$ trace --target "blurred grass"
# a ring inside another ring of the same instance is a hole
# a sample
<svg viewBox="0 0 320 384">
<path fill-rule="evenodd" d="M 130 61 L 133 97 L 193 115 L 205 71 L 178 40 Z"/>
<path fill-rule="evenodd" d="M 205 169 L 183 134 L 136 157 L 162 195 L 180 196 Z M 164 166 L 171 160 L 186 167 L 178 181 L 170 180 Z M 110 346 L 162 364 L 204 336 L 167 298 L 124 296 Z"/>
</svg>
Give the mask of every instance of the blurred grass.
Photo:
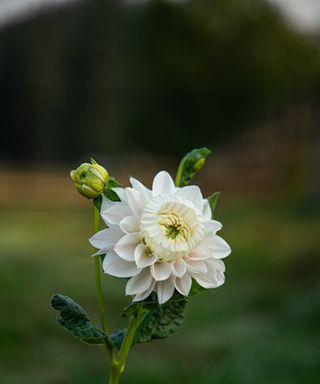
<svg viewBox="0 0 320 384">
<path fill-rule="evenodd" d="M 135 347 L 131 353 L 123 383 L 146 383 L 257 384 L 271 383 L 275 384 L 318 383 L 320 374 L 320 345 L 319 341 L 320 299 L 319 259 L 320 237 L 320 212 L 307 202 L 274 201 L 270 202 L 222 201 L 217 210 L 217 217 L 226 225 L 221 234 L 232 245 L 233 253 L 227 260 L 227 282 L 222 288 L 201 294 L 190 302 L 185 326 L 171 338 Z M 75 340 L 55 323 L 55 314 L 49 306 L 50 295 L 57 292 L 69 295 L 82 305 L 97 322 L 97 316 L 92 263 L 89 257 L 91 250 L 86 241 L 92 231 L 92 216 L 88 207 L 72 208 L 28 207 L 21 204 L 15 208 L 1 208 L 0 221 L 0 384 L 32 383 L 65 384 L 69 383 L 90 384 L 106 383 L 106 358 L 103 350 L 96 347 L 88 347 Z M 130 300 L 124 297 L 122 283 L 107 276 L 104 280 L 104 288 L 107 294 L 107 309 L 112 327 L 122 325 L 118 317 L 121 307 Z"/>
</svg>

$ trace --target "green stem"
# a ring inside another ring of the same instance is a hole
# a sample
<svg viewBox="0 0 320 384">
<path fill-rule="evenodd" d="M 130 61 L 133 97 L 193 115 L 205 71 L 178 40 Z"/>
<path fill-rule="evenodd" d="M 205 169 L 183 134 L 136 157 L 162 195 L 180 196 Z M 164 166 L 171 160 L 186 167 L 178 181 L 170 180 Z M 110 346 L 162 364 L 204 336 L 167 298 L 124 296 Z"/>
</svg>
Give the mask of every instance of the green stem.
<svg viewBox="0 0 320 384">
<path fill-rule="evenodd" d="M 135 334 L 141 322 L 141 312 L 140 307 L 135 314 L 131 316 L 128 326 L 127 330 L 126 335 L 122 343 L 119 353 L 118 358 L 114 358 L 112 361 L 111 373 L 110 375 L 109 384 L 118 384 L 121 376 L 124 371 L 127 357 L 133 342 Z"/>
<path fill-rule="evenodd" d="M 101 280 L 101 260 L 100 256 L 95 256 L 94 258 L 95 280 L 96 284 L 97 300 L 99 309 L 99 313 L 101 325 L 103 330 L 107 335 L 105 339 L 105 345 L 107 349 L 110 354 L 110 359 L 112 360 L 114 355 L 114 351 L 112 347 L 109 342 L 108 337 L 109 331 L 106 322 L 105 310 L 103 302 L 103 296 Z M 98 232 L 100 224 L 100 214 L 98 209 L 94 206 L 94 233 Z"/>
<path fill-rule="evenodd" d="M 109 384 L 118 384 L 121 375 L 124 371 L 127 357 L 133 342 L 136 331 L 141 322 L 141 308 L 139 307 L 136 312 L 130 318 L 126 334 L 121 346 L 118 356 L 116 356 L 114 349 L 110 344 L 107 337 L 105 343 L 107 349 L 109 353 L 110 361 L 110 371 Z M 109 332 L 106 322 L 101 281 L 101 260 L 99 256 L 94 257 L 97 298 L 102 329 L 108 336 Z M 94 211 L 94 234 L 99 230 L 100 218 L 99 210 L 95 206 Z"/>
<path fill-rule="evenodd" d="M 100 256 L 95 256 L 94 259 L 95 274 L 96 288 L 98 305 L 101 324 L 103 331 L 108 334 L 109 333 L 105 317 L 105 310 L 103 302 L 103 297 L 101 279 L 101 260 Z M 94 233 L 98 232 L 100 223 L 100 216 L 99 211 L 95 206 L 94 209 Z"/>
<path fill-rule="evenodd" d="M 120 379 L 120 374 L 118 372 L 117 365 L 115 364 L 111 366 L 111 370 L 109 380 L 109 384 L 118 384 Z"/>
<path fill-rule="evenodd" d="M 102 289 L 101 282 L 101 261 L 99 256 L 98 256 L 94 258 L 95 270 L 96 288 L 97 294 L 97 298 L 99 309 L 100 320 L 103 331 L 108 334 L 109 333 L 106 322 L 105 315 L 105 309 L 103 303 Z"/>
<path fill-rule="evenodd" d="M 182 180 L 182 176 L 186 159 L 184 158 L 183 158 L 180 163 L 178 169 L 175 181 L 175 185 L 178 187 L 182 186 L 181 185 Z"/>
</svg>

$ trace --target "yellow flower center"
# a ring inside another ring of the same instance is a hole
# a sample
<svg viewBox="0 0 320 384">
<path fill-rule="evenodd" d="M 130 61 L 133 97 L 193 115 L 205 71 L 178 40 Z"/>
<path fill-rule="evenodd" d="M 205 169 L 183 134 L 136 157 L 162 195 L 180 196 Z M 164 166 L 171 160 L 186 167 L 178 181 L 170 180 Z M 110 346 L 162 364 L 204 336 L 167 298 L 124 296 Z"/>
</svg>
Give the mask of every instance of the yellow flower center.
<svg viewBox="0 0 320 384">
<path fill-rule="evenodd" d="M 140 226 L 144 241 L 150 254 L 155 254 L 159 261 L 167 261 L 176 260 L 183 257 L 187 254 L 201 242 L 204 233 L 203 218 L 201 213 L 197 211 L 187 202 L 179 200 L 171 200 L 169 196 L 157 196 L 146 205 L 142 213 Z"/>
<path fill-rule="evenodd" d="M 187 241 L 191 236 L 191 231 L 189 226 L 183 219 L 180 215 L 172 211 L 164 210 L 158 212 L 157 217 L 158 215 L 158 223 L 160 226 L 162 233 L 170 240 L 175 243 L 183 241 Z"/>
</svg>

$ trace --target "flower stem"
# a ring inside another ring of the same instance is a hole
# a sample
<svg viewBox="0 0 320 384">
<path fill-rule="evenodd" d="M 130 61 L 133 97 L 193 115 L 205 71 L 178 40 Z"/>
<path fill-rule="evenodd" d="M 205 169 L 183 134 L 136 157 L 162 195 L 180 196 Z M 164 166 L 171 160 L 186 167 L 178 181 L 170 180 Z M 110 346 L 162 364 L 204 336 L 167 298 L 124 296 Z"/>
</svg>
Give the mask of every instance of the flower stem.
<svg viewBox="0 0 320 384">
<path fill-rule="evenodd" d="M 101 260 L 100 256 L 95 256 L 94 258 L 95 274 L 96 288 L 98 305 L 99 307 L 99 312 L 101 324 L 103 331 L 108 334 L 108 328 L 106 323 L 105 314 L 105 310 L 103 302 L 103 297 L 101 279 Z M 94 233 L 98 232 L 100 223 L 100 216 L 99 211 L 95 206 L 94 209 Z"/>
<path fill-rule="evenodd" d="M 120 379 L 120 375 L 122 375 L 118 373 L 117 365 L 112 365 L 108 384 L 118 384 Z"/>
<path fill-rule="evenodd" d="M 106 334 L 105 341 L 105 345 L 107 350 L 110 354 L 110 361 L 112 361 L 114 354 L 113 348 L 110 343 L 108 338 L 109 330 L 106 323 L 105 310 L 103 302 L 103 296 L 101 280 L 101 260 L 100 256 L 94 256 L 94 260 L 95 280 L 96 284 L 97 300 L 99 309 L 99 313 L 101 325 L 103 330 Z M 94 206 L 94 233 L 98 232 L 100 223 L 100 214 L 98 209 Z"/>
<path fill-rule="evenodd" d="M 186 160 L 187 159 L 183 158 L 180 163 L 178 169 L 176 176 L 175 183 L 176 187 L 180 187 L 181 186 L 183 170 L 184 170 L 184 167 Z"/>
<path fill-rule="evenodd" d="M 127 330 L 126 335 L 123 341 L 117 358 L 114 358 L 112 361 L 111 373 L 110 375 L 109 384 L 118 384 L 121 376 L 124 371 L 127 357 L 133 342 L 135 334 L 140 324 L 142 319 L 141 314 L 141 308 L 139 307 L 136 313 L 131 316 L 128 326 Z"/>
</svg>

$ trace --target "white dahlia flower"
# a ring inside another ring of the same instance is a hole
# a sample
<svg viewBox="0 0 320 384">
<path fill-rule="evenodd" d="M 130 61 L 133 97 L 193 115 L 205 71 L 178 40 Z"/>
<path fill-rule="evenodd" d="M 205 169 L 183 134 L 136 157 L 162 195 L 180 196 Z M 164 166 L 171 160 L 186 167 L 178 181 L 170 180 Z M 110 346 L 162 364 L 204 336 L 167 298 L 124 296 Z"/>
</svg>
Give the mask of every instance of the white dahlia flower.
<svg viewBox="0 0 320 384">
<path fill-rule="evenodd" d="M 204 199 L 198 186 L 176 187 L 170 175 L 163 170 L 155 176 L 151 190 L 147 188 L 136 179 L 130 178 L 132 188 L 114 188 L 121 201 L 113 202 L 104 197 L 101 209 L 101 217 L 109 228 L 99 231 L 89 241 L 98 251 L 95 255 L 106 254 L 103 263 L 104 272 L 116 277 L 129 278 L 126 285 L 126 294 L 134 296 L 134 301 L 139 301 L 148 297 L 152 291 L 156 292 L 160 304 L 164 303 L 170 299 L 176 290 L 185 297 L 189 294 L 193 279 L 201 286 L 205 288 L 214 288 L 224 284 L 225 265 L 221 259 L 229 255 L 231 250 L 228 244 L 215 233 L 222 228 L 221 223 L 212 219 L 211 209 L 208 200 Z"/>
</svg>

